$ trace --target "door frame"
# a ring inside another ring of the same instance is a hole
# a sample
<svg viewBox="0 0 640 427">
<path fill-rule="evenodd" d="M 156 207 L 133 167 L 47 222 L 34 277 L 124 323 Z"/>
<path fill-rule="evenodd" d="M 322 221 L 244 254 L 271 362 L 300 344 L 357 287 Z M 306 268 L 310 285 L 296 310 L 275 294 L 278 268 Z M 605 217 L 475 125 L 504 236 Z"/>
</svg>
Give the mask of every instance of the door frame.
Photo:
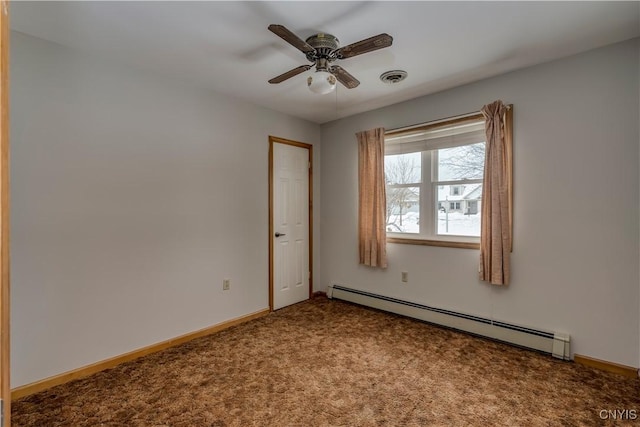
<svg viewBox="0 0 640 427">
<path fill-rule="evenodd" d="M 289 145 L 307 149 L 309 155 L 308 182 L 309 228 L 308 244 L 309 256 L 309 298 L 311 298 L 313 291 L 313 190 L 313 145 L 277 137 L 269 135 L 269 176 L 268 180 L 269 190 L 268 194 L 269 200 L 269 225 L 268 227 L 269 233 L 269 309 L 273 312 L 274 302 L 274 268 L 273 264 L 274 258 L 273 237 L 274 233 L 273 226 L 273 149 L 275 143 Z"/>
<path fill-rule="evenodd" d="M 9 269 L 10 265 L 9 260 L 9 172 L 9 70 L 8 62 L 9 58 L 9 0 L 0 0 L 0 398 L 2 402 L 0 427 L 10 427 L 11 407 L 10 370 L 10 327 L 10 317 L 9 313 L 10 301 L 9 285 L 10 281 Z"/>
</svg>

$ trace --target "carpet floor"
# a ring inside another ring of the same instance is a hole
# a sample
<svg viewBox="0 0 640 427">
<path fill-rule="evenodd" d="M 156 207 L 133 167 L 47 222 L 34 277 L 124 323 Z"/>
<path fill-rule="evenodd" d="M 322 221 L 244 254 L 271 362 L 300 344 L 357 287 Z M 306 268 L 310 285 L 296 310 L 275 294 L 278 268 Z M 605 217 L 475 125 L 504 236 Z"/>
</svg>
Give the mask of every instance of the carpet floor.
<svg viewBox="0 0 640 427">
<path fill-rule="evenodd" d="M 259 319 L 226 330 L 15 401 L 12 410 L 13 426 L 206 427 L 263 426 L 557 426 L 636 425 L 640 422 L 640 381 L 555 359 L 551 357 L 401 317 L 334 300 L 319 297 L 278 311 Z M 602 410 L 628 410 L 627 415 L 638 413 L 638 420 L 602 419 Z"/>
</svg>

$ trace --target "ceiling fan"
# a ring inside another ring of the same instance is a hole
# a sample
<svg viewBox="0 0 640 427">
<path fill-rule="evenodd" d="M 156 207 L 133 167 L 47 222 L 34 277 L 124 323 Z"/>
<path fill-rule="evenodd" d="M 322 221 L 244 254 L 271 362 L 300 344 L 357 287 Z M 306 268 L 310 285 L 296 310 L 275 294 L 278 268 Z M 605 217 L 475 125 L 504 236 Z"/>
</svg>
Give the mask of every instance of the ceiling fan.
<svg viewBox="0 0 640 427">
<path fill-rule="evenodd" d="M 304 41 L 282 25 L 271 24 L 268 29 L 305 54 L 306 58 L 313 64 L 297 67 L 269 80 L 270 84 L 277 84 L 306 71 L 310 69 L 315 65 L 316 73 L 308 78 L 307 82 L 310 89 L 314 92 L 323 94 L 332 91 L 335 87 L 336 79 L 348 89 L 352 89 L 361 84 L 358 80 L 339 65 L 332 65 L 333 61 L 349 58 L 391 46 L 394 39 L 389 35 L 384 33 L 339 48 L 339 40 L 331 34 L 320 33 L 311 36 Z"/>
</svg>

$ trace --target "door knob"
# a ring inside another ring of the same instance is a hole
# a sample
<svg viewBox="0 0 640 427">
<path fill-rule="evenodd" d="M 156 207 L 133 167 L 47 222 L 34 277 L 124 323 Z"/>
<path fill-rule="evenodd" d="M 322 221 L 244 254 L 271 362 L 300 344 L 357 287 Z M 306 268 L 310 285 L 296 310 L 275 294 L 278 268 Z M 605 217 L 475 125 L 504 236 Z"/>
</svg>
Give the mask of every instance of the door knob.
<svg viewBox="0 0 640 427">
<path fill-rule="evenodd" d="M 276 238 L 281 236 L 285 236 L 287 234 L 276 232 L 275 235 Z"/>
</svg>

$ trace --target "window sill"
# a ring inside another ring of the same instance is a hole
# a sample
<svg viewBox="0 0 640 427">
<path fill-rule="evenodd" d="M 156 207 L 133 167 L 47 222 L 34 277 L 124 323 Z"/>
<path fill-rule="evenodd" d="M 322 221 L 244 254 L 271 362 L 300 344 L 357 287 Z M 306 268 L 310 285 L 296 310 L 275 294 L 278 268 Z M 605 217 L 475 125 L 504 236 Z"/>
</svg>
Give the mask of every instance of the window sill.
<svg viewBox="0 0 640 427">
<path fill-rule="evenodd" d="M 469 242 L 451 241 L 435 240 L 415 239 L 409 238 L 387 237 L 387 243 L 405 244 L 430 246 L 447 247 L 457 248 L 464 249 L 471 249 L 480 250 L 480 243 Z"/>
</svg>

